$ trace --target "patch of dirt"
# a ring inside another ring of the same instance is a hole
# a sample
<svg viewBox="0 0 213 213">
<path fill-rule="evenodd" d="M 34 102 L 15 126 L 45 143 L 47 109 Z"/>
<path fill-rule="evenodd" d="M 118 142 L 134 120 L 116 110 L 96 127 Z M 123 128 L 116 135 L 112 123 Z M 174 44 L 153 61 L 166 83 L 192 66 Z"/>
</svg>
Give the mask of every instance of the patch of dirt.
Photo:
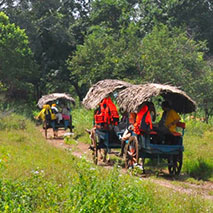
<svg viewBox="0 0 213 213">
<path fill-rule="evenodd" d="M 184 179 L 183 175 L 176 179 L 168 175 L 169 174 L 165 171 L 161 171 L 161 174 L 159 174 L 159 178 L 156 179 L 156 174 L 150 171 L 146 171 L 146 175 L 141 175 L 139 176 L 145 180 L 149 180 L 154 183 L 178 192 L 187 194 L 192 195 L 199 195 L 206 199 L 213 200 L 213 182 L 209 181 L 202 182 L 201 184 L 193 184 L 186 181 Z M 57 138 L 53 138 L 53 133 L 51 129 L 48 129 L 47 136 L 47 142 L 54 146 L 58 148 L 66 149 L 70 149 L 71 150 L 73 155 L 80 158 L 85 156 L 88 161 L 92 162 L 92 154 L 91 150 L 88 149 L 90 145 L 80 142 L 76 142 L 78 143 L 69 145 L 65 143 L 64 142 L 64 134 L 67 133 L 63 130 L 59 130 Z M 106 163 L 100 162 L 98 165 L 108 169 L 112 168 L 114 164 L 113 160 L 110 160 L 110 161 Z M 114 155 L 114 156 L 118 154 L 118 152 L 112 151 L 110 155 L 108 156 Z M 126 171 L 123 167 L 121 170 L 122 172 L 126 173 Z M 42 129 L 40 130 L 45 138 L 44 133 L 44 132 Z"/>
</svg>

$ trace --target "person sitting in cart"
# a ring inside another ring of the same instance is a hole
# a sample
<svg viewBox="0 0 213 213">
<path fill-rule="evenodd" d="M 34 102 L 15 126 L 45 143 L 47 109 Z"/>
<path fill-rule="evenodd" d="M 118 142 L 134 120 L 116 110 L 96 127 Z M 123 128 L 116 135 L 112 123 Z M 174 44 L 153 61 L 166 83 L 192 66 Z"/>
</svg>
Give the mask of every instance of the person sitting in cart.
<svg viewBox="0 0 213 213">
<path fill-rule="evenodd" d="M 136 117 L 136 121 L 134 125 L 134 132 L 138 135 L 143 134 L 141 135 L 148 134 L 153 129 L 152 124 L 151 110 L 149 106 L 150 104 L 150 102 L 145 102 L 142 106 L 139 112 L 138 112 Z"/>
<path fill-rule="evenodd" d="M 52 113 L 56 114 L 57 122 L 57 123 L 61 123 L 60 122 L 62 119 L 62 114 L 61 114 L 56 106 L 55 102 L 54 104 L 51 105 L 51 109 Z"/>
<path fill-rule="evenodd" d="M 70 108 L 68 106 L 64 105 L 62 107 L 62 117 L 64 121 L 64 127 L 66 131 L 69 125 L 70 119 Z"/>
<path fill-rule="evenodd" d="M 149 133 L 152 129 L 152 118 L 151 114 L 154 114 L 155 117 L 155 111 L 154 104 L 151 102 L 145 102 L 142 106 L 140 110 L 136 115 L 136 116 L 137 117 L 133 116 L 134 119 L 130 118 L 132 119 L 130 124 L 129 126 L 123 135 L 123 136 L 121 139 L 121 150 L 120 157 L 122 157 L 124 152 L 125 142 L 131 137 L 133 133 L 137 135 L 144 135 L 145 138 L 147 133 L 148 135 Z M 135 113 L 132 113 L 132 115 L 135 115 Z"/>
<path fill-rule="evenodd" d="M 161 119 L 157 125 L 155 125 L 154 130 L 155 131 L 157 132 L 160 143 L 162 141 L 166 142 L 165 141 L 165 135 L 172 136 L 172 133 L 176 132 L 176 125 L 180 120 L 181 119 L 178 113 L 173 109 L 171 107 L 168 101 L 163 101 L 161 107 L 162 105 L 163 113 Z"/>
</svg>

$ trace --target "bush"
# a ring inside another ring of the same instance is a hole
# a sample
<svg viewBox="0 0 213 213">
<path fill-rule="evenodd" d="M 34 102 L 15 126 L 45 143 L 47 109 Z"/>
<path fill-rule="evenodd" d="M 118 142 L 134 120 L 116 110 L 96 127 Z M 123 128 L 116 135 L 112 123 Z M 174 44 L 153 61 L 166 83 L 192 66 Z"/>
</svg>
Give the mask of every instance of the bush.
<svg viewBox="0 0 213 213">
<path fill-rule="evenodd" d="M 208 180 L 213 174 L 213 165 L 209 162 L 208 161 L 203 159 L 204 158 L 199 158 L 192 161 L 193 160 L 187 160 L 184 164 L 184 170 L 187 174 L 196 179 L 201 180 Z"/>
<path fill-rule="evenodd" d="M 206 131 L 211 129 L 212 128 L 213 128 L 211 125 L 200 121 L 192 120 L 190 120 L 186 122 L 186 134 L 189 135 L 197 136 L 202 137 L 203 135 Z"/>
<path fill-rule="evenodd" d="M 11 115 L 4 117 L 0 120 L 0 130 L 24 130 L 26 129 L 27 121 L 23 116 L 19 116 L 14 114 L 11 114 Z"/>
</svg>

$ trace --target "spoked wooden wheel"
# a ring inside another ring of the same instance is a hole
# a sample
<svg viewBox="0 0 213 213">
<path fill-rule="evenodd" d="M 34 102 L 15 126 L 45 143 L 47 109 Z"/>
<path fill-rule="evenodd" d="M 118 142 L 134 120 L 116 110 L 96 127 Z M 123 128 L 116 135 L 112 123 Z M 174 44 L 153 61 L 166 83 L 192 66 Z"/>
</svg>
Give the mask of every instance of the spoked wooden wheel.
<svg viewBox="0 0 213 213">
<path fill-rule="evenodd" d="M 181 171 L 182 166 L 183 156 L 182 152 L 180 152 L 179 155 L 172 156 L 169 158 L 168 159 L 168 166 L 169 174 L 172 175 L 179 175 Z"/>
<path fill-rule="evenodd" d="M 125 167 L 126 169 L 130 168 L 134 168 L 134 165 L 138 163 L 138 141 L 136 136 L 132 136 L 131 138 L 130 136 L 128 143 L 125 147 Z"/>
</svg>

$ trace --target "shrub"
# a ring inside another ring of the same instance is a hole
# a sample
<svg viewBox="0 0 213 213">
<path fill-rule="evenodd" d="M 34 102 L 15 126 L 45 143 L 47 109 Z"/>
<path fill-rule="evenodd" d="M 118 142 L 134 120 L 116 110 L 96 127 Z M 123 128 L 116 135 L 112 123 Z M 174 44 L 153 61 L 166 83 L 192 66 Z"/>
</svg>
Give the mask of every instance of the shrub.
<svg viewBox="0 0 213 213">
<path fill-rule="evenodd" d="M 209 162 L 206 160 L 202 158 L 197 158 L 199 159 L 191 160 L 187 160 L 184 164 L 184 171 L 192 177 L 199 180 L 208 180 L 213 174 L 213 165 Z"/>
<path fill-rule="evenodd" d="M 0 120 L 0 130 L 24 130 L 26 129 L 27 121 L 23 116 L 19 116 L 14 114 L 11 114 L 11 115 L 4 117 Z"/>
<path fill-rule="evenodd" d="M 202 137 L 204 133 L 208 130 L 212 128 L 213 127 L 209 124 L 204 123 L 204 122 L 194 120 L 190 120 L 186 122 L 186 134 L 189 135 L 197 136 Z"/>
</svg>

